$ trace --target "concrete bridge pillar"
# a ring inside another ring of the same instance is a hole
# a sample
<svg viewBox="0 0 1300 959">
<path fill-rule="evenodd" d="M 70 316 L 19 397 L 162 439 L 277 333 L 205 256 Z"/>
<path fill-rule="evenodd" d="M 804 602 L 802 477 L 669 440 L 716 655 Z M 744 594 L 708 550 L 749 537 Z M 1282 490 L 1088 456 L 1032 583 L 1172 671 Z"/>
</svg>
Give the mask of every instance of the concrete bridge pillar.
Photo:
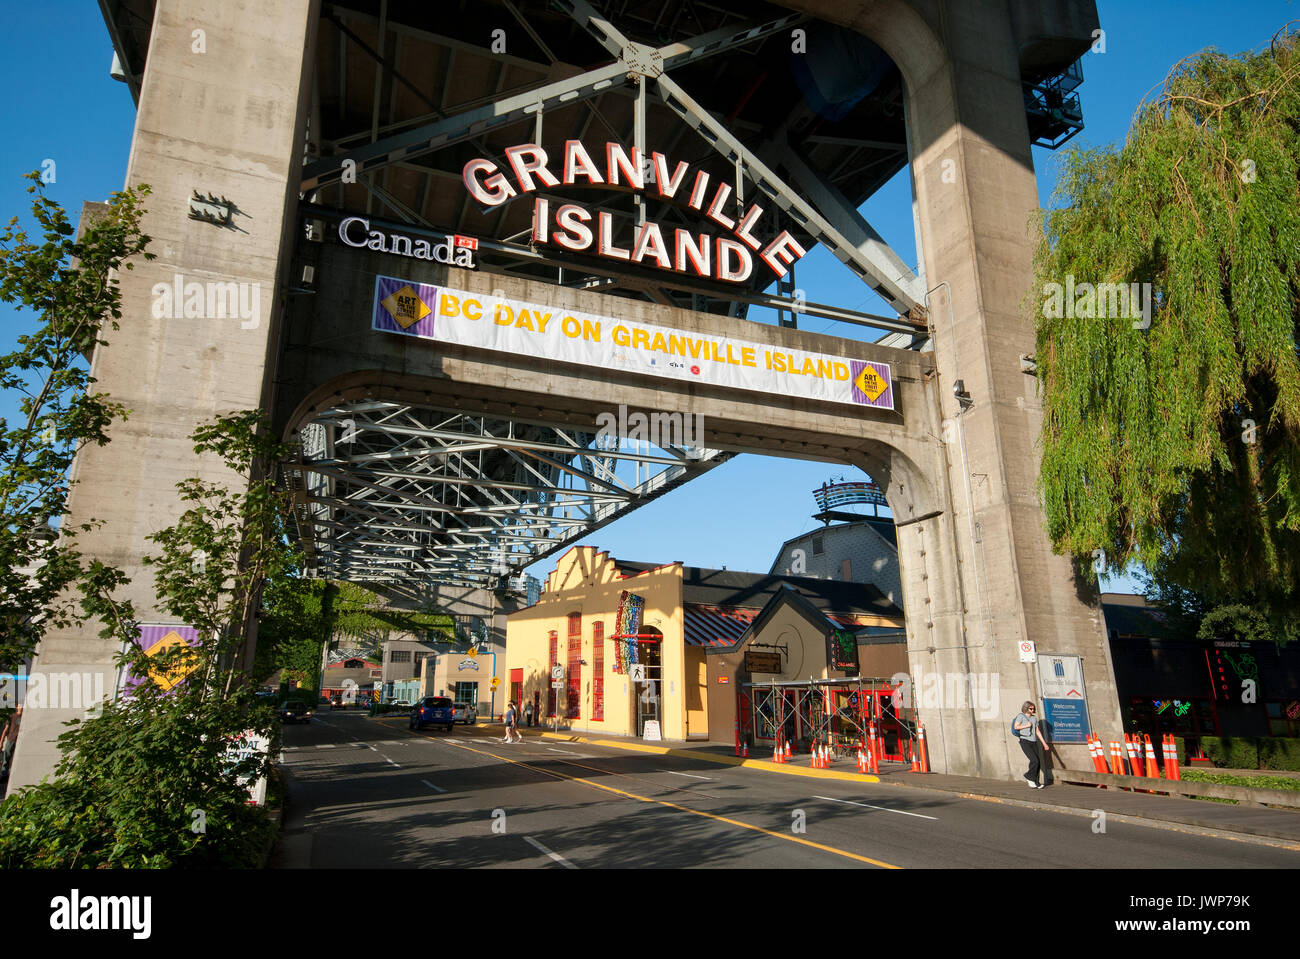
<svg viewBox="0 0 1300 959">
<path fill-rule="evenodd" d="M 1037 652 L 1081 656 L 1092 727 L 1115 735 L 1122 727 L 1099 597 L 1076 577 L 1071 560 L 1052 554 L 1036 489 L 1042 409 L 1035 376 L 1022 372 L 1021 357 L 1035 352 L 1034 328 L 1021 307 L 1029 290 L 1035 241 L 1031 225 L 1037 193 L 1021 83 L 1023 63 L 1046 49 L 1084 54 L 1098 19 L 1092 2 L 979 4 L 956 0 L 805 1 L 786 4 L 865 33 L 891 55 L 904 75 L 910 151 L 935 353 L 943 465 L 933 477 L 945 483 L 943 513 L 917 522 L 900 513 L 899 544 L 914 689 L 936 771 L 1008 778 L 1022 775 L 1027 763 L 1007 730 L 1024 699 L 1039 700 L 1035 665 L 1020 662 L 1020 641 L 1034 641 Z M 959 676 L 997 690 L 995 705 L 953 701 Z M 1088 768 L 1086 746 L 1061 746 L 1059 755 L 1070 768 Z M 971 397 L 967 409 L 952 394 L 959 379 Z"/>
<path fill-rule="evenodd" d="M 215 481 L 232 479 L 221 464 L 195 456 L 188 434 L 216 414 L 269 405 L 278 311 L 277 282 L 287 265 L 281 258 L 294 218 L 304 137 L 304 103 L 319 12 L 317 0 L 279 0 L 275 3 L 231 3 L 226 0 L 157 0 L 126 183 L 152 186 L 143 227 L 158 258 L 120 275 L 123 315 L 120 330 L 105 332 L 110 345 L 96 351 L 91 364 L 97 387 L 131 409 L 130 419 L 114 426 L 108 446 L 83 450 L 75 463 L 70 522 L 99 519 L 104 525 L 78 540 L 81 551 L 123 569 L 132 581 L 127 593 L 142 621 L 174 622 L 178 619 L 157 606 L 151 573 L 140 560 L 155 548 L 145 537 L 172 524 L 183 510 L 174 483 L 192 475 Z M 32 672 L 98 674 L 108 696 L 116 686 L 115 645 L 98 637 L 99 623 L 47 633 Z M 9 790 L 41 781 L 59 760 L 55 738 L 92 703 L 25 709 Z M 191 192 L 227 198 L 234 206 L 228 227 L 189 218 Z"/>
</svg>

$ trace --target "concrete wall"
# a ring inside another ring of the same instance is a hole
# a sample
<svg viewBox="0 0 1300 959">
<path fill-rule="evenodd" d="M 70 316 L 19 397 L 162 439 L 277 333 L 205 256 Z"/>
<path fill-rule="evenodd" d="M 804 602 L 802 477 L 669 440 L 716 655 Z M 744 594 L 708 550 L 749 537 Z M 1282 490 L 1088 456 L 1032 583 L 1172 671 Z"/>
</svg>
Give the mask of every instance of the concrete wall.
<svg viewBox="0 0 1300 959">
<path fill-rule="evenodd" d="M 157 607 L 150 572 L 140 560 L 157 549 L 145 537 L 175 523 L 182 510 L 174 484 L 192 475 L 215 481 L 238 481 L 212 459 L 195 457 L 189 436 L 196 426 L 217 414 L 269 405 L 279 287 L 298 188 L 303 139 L 304 97 L 318 15 L 318 0 L 280 0 L 272 4 L 232 3 L 222 0 L 157 0 L 126 182 L 152 186 L 143 225 L 157 258 L 120 275 L 123 319 L 91 359 L 96 387 L 131 409 L 130 419 L 111 428 L 109 445 L 85 449 L 74 464 L 69 523 L 103 520 L 103 526 L 78 540 L 83 552 L 122 569 L 133 580 L 122 596 L 132 601 L 141 620 L 174 623 L 178 618 Z M 114 689 L 116 644 L 98 637 L 99 623 L 49 632 L 33 669 L 103 673 L 106 690 Z M 258 315 L 178 318 L 154 314 L 160 291 L 175 285 L 178 274 L 184 282 L 245 284 L 249 306 L 256 290 Z M 26 710 L 9 789 L 37 782 L 51 771 L 58 755 L 53 741 L 76 712 L 64 709 Z M 231 228 L 188 219 L 188 197 L 194 191 L 227 196 L 238 207 Z M 195 30 L 203 30 L 204 52 L 195 52 Z"/>
<path fill-rule="evenodd" d="M 909 144 L 934 338 L 945 464 L 934 476 L 946 501 L 933 517 L 897 515 L 912 673 L 986 673 L 997 678 L 1004 712 L 1038 693 L 1034 665 L 1020 663 L 1016 652 L 1022 638 L 1036 642 L 1040 652 L 1082 655 L 1093 726 L 1118 730 L 1120 717 L 1099 601 L 1076 574 L 1071 561 L 1051 552 L 1036 491 L 1042 406 L 1035 379 L 1021 372 L 1020 356 L 1035 351 L 1034 325 L 1022 310 L 1032 273 L 1037 193 L 1020 81 L 1023 61 L 1079 56 L 1088 50 L 1097 21 L 1095 6 L 1086 0 L 1045 3 L 1017 2 L 995 8 L 956 0 L 790 0 L 783 4 L 863 32 L 890 54 L 904 75 Z M 972 709 L 948 705 L 922 711 L 934 769 L 1013 779 L 1024 763 L 1005 732 L 1004 717 L 979 718 Z M 1066 746 L 1059 751 L 1069 767 L 1087 768 L 1086 746 Z M 956 379 L 962 379 L 975 404 L 963 413 L 951 392 Z"/>
</svg>

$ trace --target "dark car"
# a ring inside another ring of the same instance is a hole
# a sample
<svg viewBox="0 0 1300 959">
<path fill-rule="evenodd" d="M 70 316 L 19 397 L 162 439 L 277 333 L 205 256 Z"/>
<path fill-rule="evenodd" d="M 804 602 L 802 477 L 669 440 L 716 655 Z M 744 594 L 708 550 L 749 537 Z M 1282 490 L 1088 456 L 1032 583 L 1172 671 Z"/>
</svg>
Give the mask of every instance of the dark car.
<svg viewBox="0 0 1300 959">
<path fill-rule="evenodd" d="M 280 716 L 282 723 L 300 722 L 305 723 L 310 723 L 312 714 L 304 701 L 296 700 L 287 702 L 281 707 Z"/>
<path fill-rule="evenodd" d="M 411 709 L 409 725 L 409 729 L 418 729 L 427 724 L 442 725 L 447 731 L 451 731 L 455 722 L 454 703 L 449 697 L 429 696 L 418 701 Z"/>
</svg>

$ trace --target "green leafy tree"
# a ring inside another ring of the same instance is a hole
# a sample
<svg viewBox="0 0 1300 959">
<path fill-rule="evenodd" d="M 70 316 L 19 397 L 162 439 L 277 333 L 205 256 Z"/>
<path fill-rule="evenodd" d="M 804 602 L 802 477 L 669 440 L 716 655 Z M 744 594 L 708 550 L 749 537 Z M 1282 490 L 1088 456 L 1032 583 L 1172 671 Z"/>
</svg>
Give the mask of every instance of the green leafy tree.
<svg viewBox="0 0 1300 959">
<path fill-rule="evenodd" d="M 18 349 L 0 357 L 0 391 L 21 396 L 16 423 L 0 418 L 0 667 L 15 667 L 34 652 L 46 628 L 66 626 L 85 616 L 76 603 L 76 584 L 87 583 L 92 591 L 119 584 L 122 578 L 100 563 L 85 563 L 74 547 L 77 535 L 94 525 L 66 523 L 69 467 L 82 447 L 108 443 L 108 427 L 128 412 L 105 394 L 95 392 L 87 361 L 108 328 L 116 329 L 122 312 L 116 272 L 133 269 L 132 257 L 154 258 L 145 249 L 151 238 L 141 233 L 142 198 L 150 192 L 147 186 L 114 194 L 101 214 L 86 218 L 80 240 L 62 207 L 45 196 L 39 173 L 32 173 L 32 215 L 41 237 L 31 238 L 15 216 L 0 236 L 0 298 L 38 316 L 36 329 L 18 338 Z"/>
<path fill-rule="evenodd" d="M 274 468 L 284 452 L 255 411 L 224 416 L 194 432 L 196 453 L 218 455 L 231 472 L 229 484 L 189 479 L 176 484 L 186 508 L 175 525 L 150 537 L 162 551 L 145 559 L 155 570 L 158 596 L 167 611 L 197 629 L 198 641 L 162 651 L 140 649 L 134 609 L 113 599 L 107 582 L 86 598 L 87 611 L 106 624 L 101 635 L 124 643 L 120 664 L 132 678 L 129 693 L 103 706 L 98 716 L 76 721 L 58 740 L 62 755 L 57 778 L 0 803 L 0 866 L 96 867 L 101 866 L 254 866 L 272 830 L 263 811 L 246 805 L 249 782 L 268 774 L 279 736 L 275 713 L 256 701 L 254 685 L 243 680 L 253 612 L 260 600 L 263 581 L 279 578 L 295 568 L 295 557 L 285 534 L 289 494 L 274 487 Z M 256 736 L 271 744 L 266 751 L 233 751 Z"/>
<path fill-rule="evenodd" d="M 1104 551 L 1104 568 L 1123 570 L 1135 559 L 1159 580 L 1196 594 L 1207 607 L 1241 602 L 1261 609 L 1284 638 L 1300 634 L 1300 364 L 1296 332 L 1300 317 L 1300 152 L 1300 65 L 1295 34 L 1278 36 L 1264 51 L 1230 57 L 1208 50 L 1175 66 L 1157 98 L 1141 107 L 1123 146 L 1068 153 L 1054 208 L 1043 215 L 1044 238 L 1035 265 L 1038 369 L 1045 400 L 1040 486 L 1053 547 L 1085 561 L 1088 571 Z M 1049 290 L 1072 283 L 1152 284 L 1150 318 L 1114 316 L 1103 296 L 1080 289 L 1065 311 Z"/>
</svg>

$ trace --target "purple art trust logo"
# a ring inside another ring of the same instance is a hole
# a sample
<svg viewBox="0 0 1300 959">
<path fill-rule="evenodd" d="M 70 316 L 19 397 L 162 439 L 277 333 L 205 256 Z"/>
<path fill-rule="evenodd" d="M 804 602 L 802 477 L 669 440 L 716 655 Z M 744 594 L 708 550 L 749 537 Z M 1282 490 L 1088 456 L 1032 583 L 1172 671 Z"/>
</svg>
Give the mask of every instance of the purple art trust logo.
<svg viewBox="0 0 1300 959">
<path fill-rule="evenodd" d="M 372 329 L 401 333 L 428 338 L 433 337 L 435 321 L 434 307 L 438 299 L 438 288 L 427 284 L 415 283 L 395 278 L 382 276 L 376 278 L 374 310 L 372 317 Z"/>
<path fill-rule="evenodd" d="M 887 364 L 868 361 L 850 361 L 850 376 L 852 392 L 852 398 L 855 403 L 886 409 L 894 409 L 890 370 Z"/>
<path fill-rule="evenodd" d="M 168 691 L 183 681 L 197 668 L 199 658 L 195 655 L 184 655 L 179 651 L 181 647 L 193 648 L 199 644 L 199 631 L 195 628 L 179 624 L 152 624 L 140 626 L 138 644 L 150 662 L 148 678 L 163 691 Z M 135 689 L 145 682 L 145 677 L 129 672 L 122 688 L 128 692 Z"/>
</svg>

